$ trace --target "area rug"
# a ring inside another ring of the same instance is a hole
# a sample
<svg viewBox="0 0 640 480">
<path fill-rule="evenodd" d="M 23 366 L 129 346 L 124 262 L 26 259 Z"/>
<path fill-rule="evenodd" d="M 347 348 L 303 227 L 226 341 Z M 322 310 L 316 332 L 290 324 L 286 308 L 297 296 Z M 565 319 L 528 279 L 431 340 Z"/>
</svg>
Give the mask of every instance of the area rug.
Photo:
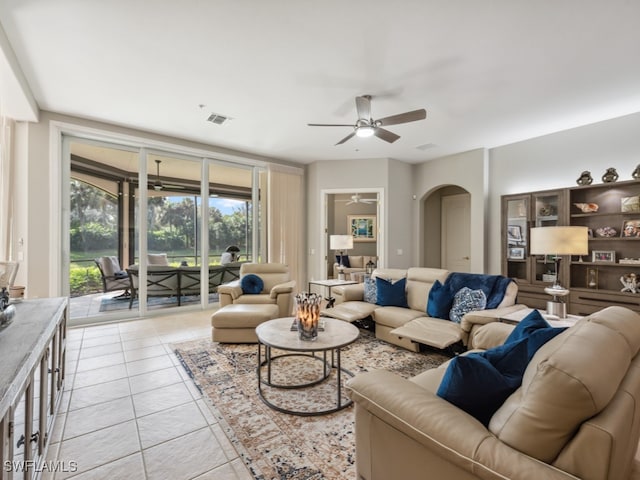
<svg viewBox="0 0 640 480">
<path fill-rule="evenodd" d="M 113 297 L 111 298 L 102 298 L 99 309 L 100 312 L 105 312 L 129 309 L 129 297 Z M 171 297 L 148 297 L 147 302 L 148 307 L 178 306 L 177 296 L 173 296 Z M 193 295 L 191 296 L 183 296 L 181 300 L 181 305 L 200 303 L 200 295 Z M 209 294 L 209 303 L 218 302 L 219 297 L 217 293 Z M 132 309 L 138 309 L 138 299 L 134 299 L 132 306 Z"/>
<path fill-rule="evenodd" d="M 197 387 L 205 396 L 226 434 L 255 478 L 259 480 L 275 479 L 292 480 L 355 479 L 355 447 L 353 406 L 332 414 L 306 417 L 280 413 L 264 405 L 257 392 L 257 346 L 219 344 L 208 339 L 202 339 L 173 345 L 174 350 Z M 360 339 L 342 350 L 342 366 L 355 374 L 375 369 L 389 370 L 408 378 L 427 369 L 436 367 L 450 358 L 440 353 L 414 353 L 377 340 L 370 331 L 361 330 Z M 336 402 L 337 388 L 336 376 L 333 372 L 329 379 L 317 386 L 301 389 L 277 389 L 263 386 L 263 393 L 272 403 L 285 408 L 308 411 L 325 409 Z M 288 356 L 275 360 L 271 379 L 279 385 L 313 379 L 321 374 L 323 362 L 316 359 Z M 283 353 L 273 349 L 273 356 Z M 343 383 L 349 378 L 343 375 Z"/>
</svg>

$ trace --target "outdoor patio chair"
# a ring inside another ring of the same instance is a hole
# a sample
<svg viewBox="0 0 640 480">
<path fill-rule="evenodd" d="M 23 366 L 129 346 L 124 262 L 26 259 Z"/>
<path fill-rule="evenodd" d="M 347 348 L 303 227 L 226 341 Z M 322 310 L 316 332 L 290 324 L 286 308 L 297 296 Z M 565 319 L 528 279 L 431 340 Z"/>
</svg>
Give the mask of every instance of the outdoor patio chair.
<svg viewBox="0 0 640 480">
<path fill-rule="evenodd" d="M 179 268 L 180 274 L 180 295 L 200 295 L 201 271 L 201 266 L 188 266 Z M 218 286 L 222 284 L 223 277 L 226 271 L 225 266 L 209 266 L 208 292 L 213 293 L 217 292 Z"/>
<path fill-rule="evenodd" d="M 147 267 L 147 297 L 167 297 L 176 296 L 179 307 L 181 304 L 179 285 L 179 269 L 171 267 L 151 265 Z M 126 270 L 131 281 L 131 294 L 129 308 L 131 310 L 134 299 L 137 297 L 139 286 L 139 270 L 137 265 L 132 265 Z"/>
<path fill-rule="evenodd" d="M 123 297 L 129 295 L 129 291 L 131 287 L 130 279 L 126 271 L 121 269 L 117 256 L 102 256 L 104 257 L 95 258 L 94 261 L 100 271 L 103 288 L 104 293 L 115 291 L 124 290 Z"/>
</svg>

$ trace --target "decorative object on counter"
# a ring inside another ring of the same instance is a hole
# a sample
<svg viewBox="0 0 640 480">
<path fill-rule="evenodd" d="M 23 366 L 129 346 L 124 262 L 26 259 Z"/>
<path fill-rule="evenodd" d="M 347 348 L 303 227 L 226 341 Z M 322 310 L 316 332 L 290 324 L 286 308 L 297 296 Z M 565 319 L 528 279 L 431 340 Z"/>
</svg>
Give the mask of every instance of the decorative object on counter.
<svg viewBox="0 0 640 480">
<path fill-rule="evenodd" d="M 593 180 L 590 171 L 583 171 L 580 176 L 576 181 L 577 184 L 581 186 L 590 185 L 592 184 Z"/>
<path fill-rule="evenodd" d="M 615 237 L 618 233 L 616 229 L 612 227 L 608 226 L 603 227 L 597 228 L 595 232 L 598 237 L 606 238 L 610 238 Z"/>
<path fill-rule="evenodd" d="M 637 180 L 640 179 L 640 163 L 634 170 L 632 173 L 632 178 Z"/>
<path fill-rule="evenodd" d="M 607 169 L 605 173 L 604 173 L 602 177 L 602 181 L 605 183 L 612 183 L 618 180 L 619 177 L 617 172 L 615 168 L 611 167 Z"/>
<path fill-rule="evenodd" d="M 371 275 L 376 267 L 376 264 L 371 260 L 368 261 L 366 265 L 366 273 L 367 275 Z"/>
<path fill-rule="evenodd" d="M 633 238 L 640 237 L 640 220 L 627 220 L 623 222 L 623 224 L 621 233 L 621 237 Z"/>
<path fill-rule="evenodd" d="M 314 293 L 300 293 L 295 296 L 296 308 L 296 319 L 298 330 L 300 340 L 307 341 L 316 341 L 318 334 L 318 326 L 320 314 L 320 305 L 323 299 L 321 295 Z"/>
<path fill-rule="evenodd" d="M 636 274 L 632 273 L 630 274 L 624 275 L 620 277 L 620 281 L 624 287 L 621 289 L 621 292 L 637 293 L 638 291 L 637 279 Z"/>
<path fill-rule="evenodd" d="M 556 214 L 554 206 L 549 204 L 543 204 L 539 209 L 539 216 L 544 217 L 551 216 Z"/>
<path fill-rule="evenodd" d="M 598 287 L 598 269 L 596 268 L 589 268 L 587 272 L 587 281 L 586 283 L 588 288 L 593 289 L 597 289 Z"/>
<path fill-rule="evenodd" d="M 640 196 L 636 196 L 624 197 L 621 198 L 621 212 L 625 213 L 632 212 L 640 212 Z"/>
<path fill-rule="evenodd" d="M 558 275 L 560 271 L 560 265 L 561 255 L 588 255 L 588 244 L 587 227 L 575 226 L 552 226 L 550 227 L 539 227 L 531 228 L 530 235 L 531 255 L 546 255 L 553 254 L 555 258 L 555 267 L 554 271 L 556 279 L 553 285 L 544 289 L 545 293 L 552 295 L 552 300 L 547 303 L 547 314 L 556 315 L 560 318 L 567 318 L 566 304 L 563 298 L 569 294 L 569 290 L 560 285 Z"/>
<path fill-rule="evenodd" d="M 2 329 L 10 324 L 15 314 L 15 307 L 9 304 L 10 302 L 10 292 L 17 273 L 18 266 L 17 262 L 0 261 L 0 329 Z"/>
<path fill-rule="evenodd" d="M 623 258 L 619 260 L 620 265 L 621 264 L 640 264 L 640 258 Z"/>
<path fill-rule="evenodd" d="M 592 253 L 592 262 L 598 262 L 615 263 L 615 251 L 611 251 L 593 250 Z"/>
<path fill-rule="evenodd" d="M 584 213 L 586 213 L 597 212 L 599 207 L 598 204 L 594 203 L 574 203 L 575 206 Z"/>
</svg>

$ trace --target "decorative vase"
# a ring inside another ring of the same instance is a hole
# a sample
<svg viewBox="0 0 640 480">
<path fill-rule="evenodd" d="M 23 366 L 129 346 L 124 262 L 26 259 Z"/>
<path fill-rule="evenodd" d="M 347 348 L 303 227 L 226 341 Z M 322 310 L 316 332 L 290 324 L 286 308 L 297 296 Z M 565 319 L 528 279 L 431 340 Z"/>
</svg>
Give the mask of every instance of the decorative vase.
<svg viewBox="0 0 640 480">
<path fill-rule="evenodd" d="M 640 163 L 634 170 L 632 173 L 632 178 L 637 180 L 640 179 Z"/>
<path fill-rule="evenodd" d="M 582 186 L 585 185 L 590 185 L 593 181 L 590 171 L 583 171 L 579 178 L 576 181 L 577 184 Z"/>
<path fill-rule="evenodd" d="M 305 293 L 301 293 L 295 296 L 296 306 L 296 321 L 299 339 L 305 341 L 316 341 L 318 334 L 318 328 L 320 313 L 320 305 L 322 301 L 322 296 L 314 293 L 309 294 Z"/>
<path fill-rule="evenodd" d="M 612 183 L 618 180 L 618 174 L 615 168 L 611 167 L 612 168 L 607 168 L 606 172 L 604 173 L 602 177 L 602 181 L 606 183 Z"/>
</svg>

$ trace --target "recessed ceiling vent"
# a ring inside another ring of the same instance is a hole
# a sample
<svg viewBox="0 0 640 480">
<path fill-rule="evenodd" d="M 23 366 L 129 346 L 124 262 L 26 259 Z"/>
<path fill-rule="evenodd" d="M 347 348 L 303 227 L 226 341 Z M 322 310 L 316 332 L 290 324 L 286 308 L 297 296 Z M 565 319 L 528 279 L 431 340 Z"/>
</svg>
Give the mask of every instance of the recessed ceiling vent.
<svg viewBox="0 0 640 480">
<path fill-rule="evenodd" d="M 427 144 L 420 145 L 415 148 L 420 150 L 424 151 L 437 146 L 437 145 L 433 143 L 425 143 Z"/>
<path fill-rule="evenodd" d="M 214 124 L 218 125 L 222 125 L 226 123 L 231 119 L 230 117 L 215 113 L 211 113 L 207 120 L 208 121 Z"/>
</svg>

